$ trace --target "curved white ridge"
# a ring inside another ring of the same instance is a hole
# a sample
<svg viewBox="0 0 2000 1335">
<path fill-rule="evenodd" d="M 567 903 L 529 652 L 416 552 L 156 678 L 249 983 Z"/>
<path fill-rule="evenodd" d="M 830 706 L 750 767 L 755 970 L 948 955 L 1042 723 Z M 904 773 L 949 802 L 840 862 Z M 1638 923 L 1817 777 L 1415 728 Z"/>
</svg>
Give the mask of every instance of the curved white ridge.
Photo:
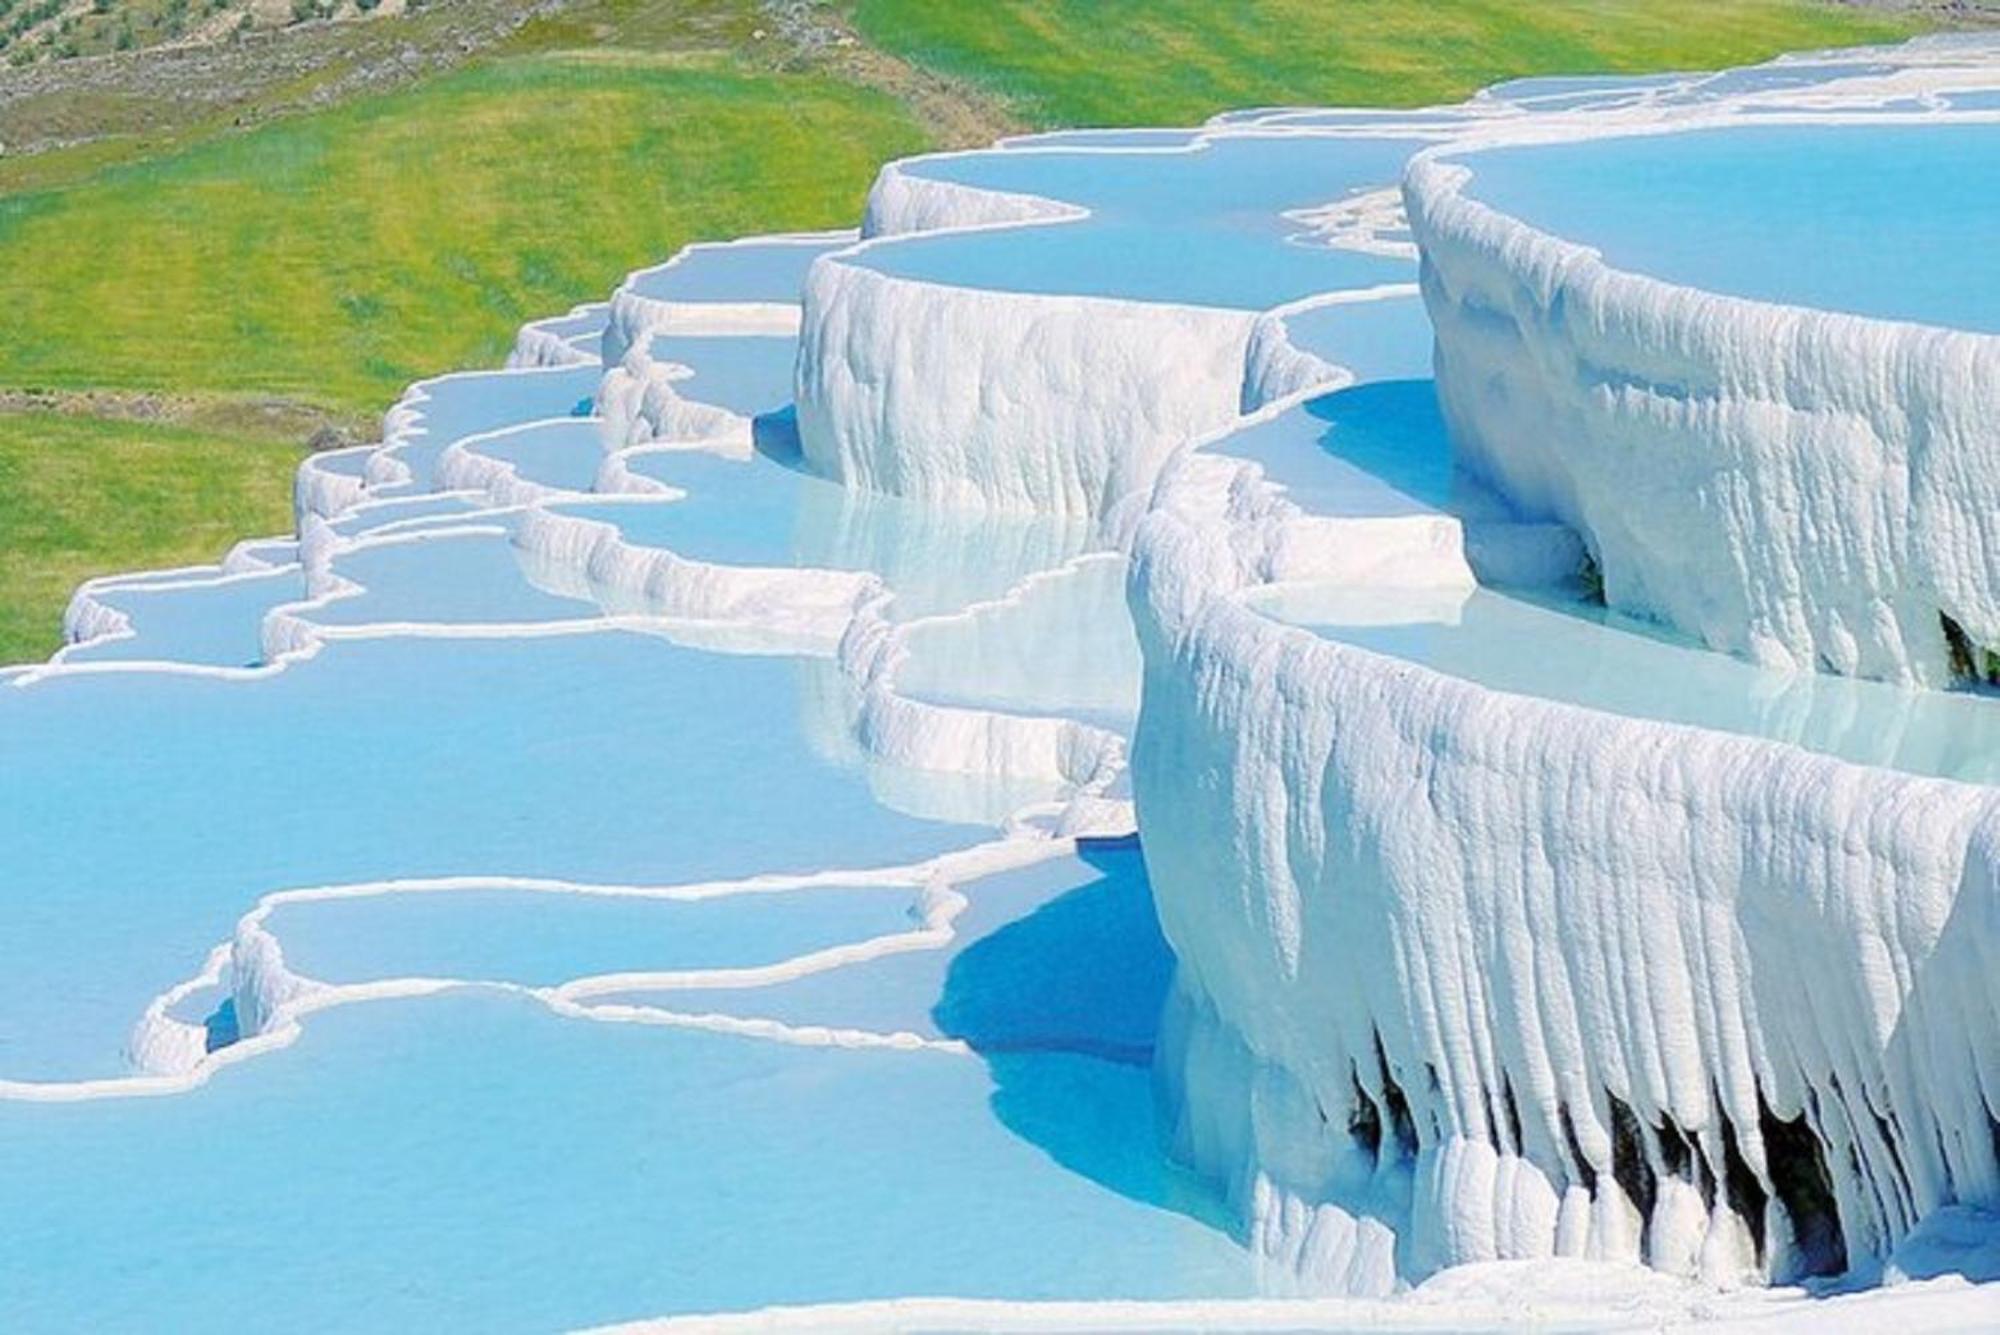
<svg viewBox="0 0 2000 1335">
<path fill-rule="evenodd" d="M 1312 388 L 1332 389 L 1354 382 L 1352 372 L 1292 343 L 1285 317 L 1294 310 L 1314 309 L 1321 302 L 1317 298 L 1260 314 L 1252 326 L 1245 352 L 1244 370 L 1239 397 L 1239 411 L 1245 414 Z"/>
<path fill-rule="evenodd" d="M 306 517 L 337 514 L 362 500 L 370 483 L 364 469 L 371 469 L 379 451 L 377 446 L 362 445 L 311 456 L 300 464 L 294 479 L 294 509 L 296 519 L 302 523 Z M 404 419 L 392 408 L 386 422 L 400 425 Z M 391 437 L 385 428 L 385 442 Z"/>
<path fill-rule="evenodd" d="M 640 347 L 655 334 L 674 332 L 791 334 L 798 329 L 799 308 L 793 303 L 755 302 L 672 302 L 644 296 L 623 287 L 612 298 L 610 319 L 604 334 L 603 356 L 607 365 L 617 365 L 634 347 Z"/>
<path fill-rule="evenodd" d="M 867 573 L 806 568 L 732 566 L 689 559 L 669 549 L 628 543 L 614 524 L 532 506 L 519 515 L 512 541 L 530 560 L 529 569 L 538 582 L 559 592 L 598 601 L 610 609 L 696 621 L 744 623 L 758 632 L 757 642 L 774 646 L 788 644 L 829 653 L 865 601 L 878 594 L 879 580 Z"/>
<path fill-rule="evenodd" d="M 887 596 L 873 600 L 851 621 L 840 643 L 837 656 L 846 678 L 856 686 L 858 703 L 855 733 L 864 749 L 886 761 L 914 769 L 1057 781 L 1086 802 L 1103 796 L 1124 770 L 1125 745 L 1116 733 L 1068 718 L 1003 712 L 923 701 L 898 690 L 898 677 L 910 655 L 910 637 L 938 624 L 976 625 L 998 605 L 1018 605 L 1032 593 L 1033 577 L 1000 600 L 914 623 L 893 621 L 887 614 Z M 1129 820 L 1112 815 L 1111 828 L 1070 831 L 1121 833 L 1131 829 Z M 1093 820 L 1103 819 L 1093 804 Z"/>
<path fill-rule="evenodd" d="M 692 242 L 662 264 L 631 273 L 612 295 L 600 350 L 606 367 L 618 366 L 634 348 L 642 349 L 655 334 L 674 332 L 722 334 L 788 334 L 797 331 L 800 316 L 796 300 L 669 299 L 644 295 L 637 288 L 649 276 L 686 265 L 704 255 L 736 249 L 776 245 L 827 246 L 852 237 L 852 232 L 778 234 L 719 242 Z"/>
<path fill-rule="evenodd" d="M 928 176 L 910 169 L 915 165 L 946 154 L 895 161 L 883 165 L 868 193 L 860 235 L 865 238 L 988 225 L 1074 219 L 1084 216 L 1084 209 L 1040 196 L 965 185 Z"/>
<path fill-rule="evenodd" d="M 98 586 L 97 581 L 87 581 L 75 590 L 65 610 L 62 626 L 62 638 L 66 648 L 104 640 L 129 637 L 135 633 L 129 615 L 97 598 Z"/>
<path fill-rule="evenodd" d="M 443 441 L 431 474 L 434 488 L 488 508 L 431 512 L 375 523 L 344 536 L 335 523 L 368 508 L 404 505 L 421 496 L 399 454 L 410 443 L 438 430 L 425 413 L 435 380 L 414 385 L 386 418 L 383 444 L 309 459 L 301 472 L 301 535 L 292 549 L 304 571 L 308 597 L 267 611 L 262 622 L 263 662 L 244 669 L 138 662 L 98 665 L 53 663 L 9 682 L 18 686 L 67 671 L 171 669 L 229 680 L 263 677 L 318 653 L 329 641 L 382 637 L 471 637 L 584 634 L 611 628 L 645 629 L 732 651 L 830 654 L 853 706 L 838 721 L 872 765 L 985 780 L 1003 794 L 1009 781 L 1029 780 L 1058 787 L 1062 796 L 1008 817 L 1004 839 L 940 860 L 960 876 L 1060 854 L 1069 835 L 1130 831 L 1130 804 L 1105 795 L 1122 774 L 1123 739 L 1068 719 L 1017 715 L 903 699 L 893 684 L 908 629 L 885 614 L 891 592 L 878 575 L 848 570 L 734 567 L 688 560 L 671 551 L 627 546 L 612 526 L 562 514 L 552 506 L 578 494 L 523 478 L 512 463 L 480 451 L 481 442 L 522 428 L 518 425 Z M 466 979 L 403 979 L 332 989 L 290 973 L 276 941 L 255 931 L 254 913 L 233 945 L 212 958 L 203 973 L 154 1000 L 127 1044 L 135 1078 L 43 1084 L 0 1081 L 0 1097 L 59 1099 L 170 1092 L 199 1084 L 219 1066 L 289 1042 L 300 1016 L 325 1006 L 466 984 Z M 478 533 L 510 536 L 541 577 L 609 605 L 604 616 L 517 624 L 322 622 L 315 612 L 369 591 L 340 570 L 343 555 L 388 545 L 423 544 Z M 592 1007 L 586 1018 L 690 1025 L 782 1041 L 923 1047 L 925 1040 L 776 1025 L 751 1017 L 680 1015 L 644 1007 Z M 169 1013 L 176 1002 L 229 981 L 242 1040 L 211 1053 L 206 1028 Z M 130 634 L 123 615 L 91 595 L 125 575 L 80 588 L 72 617 L 74 636 Z M 879 949 L 935 948 L 949 939 L 947 914 L 907 942 L 836 951 L 813 968 L 863 961 Z M 649 445 L 609 453 L 597 483 L 621 476 L 665 501 L 675 492 L 621 466 L 634 452 L 685 447 Z M 268 566 L 265 540 L 233 551 L 247 574 Z M 569 1014 L 590 988 L 584 979 L 548 1002 Z M 719 976 L 697 980 L 702 986 L 747 985 L 760 980 Z M 203 566 L 182 573 L 205 581 L 234 576 Z M 947 805 L 934 813 L 945 820 L 968 818 Z M 950 624 L 956 614 L 940 614 L 923 624 Z M 702 443 L 733 446 L 726 433 Z M 371 486 L 398 494 L 370 499 Z M 629 611 L 614 594 L 631 593 Z"/>
<path fill-rule="evenodd" d="M 1047 296 L 944 286 L 899 278 L 832 256 L 818 261 L 808 275 L 797 382 L 798 425 L 803 454 L 816 470 L 843 483 L 935 504 L 1102 518 L 1119 498 L 1145 493 L 1166 457 L 1188 438 L 1211 431 L 1234 418 L 1240 396 L 1244 352 L 1255 317 L 1250 313 L 1079 296 Z"/>
<path fill-rule="evenodd" d="M 1160 1071 L 1186 1158 L 1234 1187 L 1258 1252 L 1307 1289 L 1383 1293 L 1445 1265 L 1499 1257 L 1610 1256 L 1726 1283 L 1878 1262 L 1929 1213 L 2000 1194 L 1991 1133 L 2000 1027 L 1983 962 L 1992 950 L 1993 791 L 1848 764 L 1770 741 L 1629 720 L 1511 696 L 1281 626 L 1245 601 L 1256 586 L 1308 578 L 1347 587 L 1377 615 L 1464 595 L 1475 569 L 1547 578 L 1578 550 L 1548 524 L 1473 524 L 1435 513 L 1314 516 L 1213 439 L 1192 455 L 1175 448 L 1234 417 L 1217 402 L 1274 410 L 1353 377 L 1289 345 L 1280 309 L 1243 330 L 1239 357 L 1181 327 L 1182 311 L 1131 302 L 1131 333 L 1082 299 L 976 291 L 885 276 L 833 255 L 809 279 L 798 392 L 802 441 L 820 469 L 857 485 L 954 503 L 1125 517 L 1151 491 L 1130 588 L 1148 668 L 1133 779 L 1161 916 L 1183 965 Z M 1867 602 L 1833 606 L 1827 662 L 1851 670 L 1924 675 L 1904 630 Z M 1869 363 L 1828 394 L 1819 436 L 1847 429 L 1835 412 L 1913 392 L 1942 405 L 1932 433 L 1969 421 L 1969 400 L 1906 368 Z M 1568 519 L 1599 543 L 1590 516 L 1548 502 L 1547 444 L 1507 441 L 1483 473 L 1532 520 Z M 943 192 L 934 207 L 886 172 L 880 230 L 1044 223 Z M 1941 542 L 1998 514 L 1986 479 L 1868 532 L 1932 523 Z M 1731 110 L 1693 77 L 1645 94 L 1599 124 L 1632 126 L 1659 107 L 1699 124 Z M 1838 337 L 1772 355 L 1759 383 L 1808 387 L 1849 353 Z M 1709 640 L 1808 668 L 1738 605 L 1739 630 Z M 1928 605 L 1929 668 L 1942 661 L 1939 610 L 1991 644 L 1982 605 Z M 1847 97 L 1904 97 L 1928 78 L 1856 67 Z M 1615 503 L 1687 502 L 1686 478 L 1640 476 Z M 1922 558 L 1982 591 L 1993 583 L 1960 542 Z M 1672 541 L 1706 562 L 1728 561 L 1734 534 L 1679 532 Z M 1157 351 L 1180 362 L 1172 385 L 1132 369 Z M 1427 235 L 1419 165 L 1409 178 L 1411 226 Z M 1503 423 L 1523 442 L 1546 406 L 1538 401 Z M 1595 132 L 1563 111 L 1527 133 Z M 1938 481 L 1975 467 L 1954 441 Z M 1587 327 L 1601 312 L 1572 296 L 1565 317 Z M 1667 371 L 1644 363 L 1626 374 L 1657 389 Z M 1889 562 L 1880 582 L 1891 590 L 1913 567 Z M 1798 1185 L 1824 1172 L 1826 1201 Z M 1434 314 L 1440 265 L 1423 277 Z M 1784 105 L 1784 90 L 1736 98 Z M 1805 558 L 1779 544 L 1771 567 Z M 1592 406 L 1639 399 L 1623 387 Z"/>
<path fill-rule="evenodd" d="M 657 441 L 701 445 L 747 457 L 754 444 L 754 420 L 723 407 L 684 396 L 673 386 L 695 375 L 691 368 L 679 363 L 655 360 L 642 342 L 629 349 L 621 362 L 608 370 L 598 389 L 597 407 L 606 422 L 607 436 L 613 443 L 626 445 Z"/>
<path fill-rule="evenodd" d="M 1609 268 L 1592 249 L 1545 234 L 1468 197 L 1466 164 L 1419 158 L 1406 175 L 1409 217 L 1423 248 L 1423 290 L 1438 337 L 1437 379 L 1442 405 L 1464 459 L 1520 503 L 1576 527 L 1591 545 L 1612 605 L 1661 618 L 1719 648 L 1771 664 L 1943 686 L 1951 677 L 1944 616 L 1978 647 L 2000 645 L 2000 435 L 1991 410 L 1991 387 L 2000 381 L 2000 337 L 1731 298 Z"/>
<path fill-rule="evenodd" d="M 580 331 L 581 327 L 599 324 L 608 316 L 608 302 L 578 304 L 565 315 L 525 323 L 517 332 L 516 340 L 504 364 L 506 369 L 514 369 L 583 364 L 597 360 L 597 354 L 589 345 L 602 339 L 592 340 Z"/>
<path fill-rule="evenodd" d="M 457 439 L 440 454 L 434 469 L 434 479 L 439 490 L 476 492 L 484 496 L 496 507 L 521 507 L 571 494 L 562 489 L 522 477 L 514 462 L 482 452 L 480 446 L 485 440 L 506 435 L 521 428 L 512 427 Z M 585 421 L 589 419 L 559 419 L 563 421 Z M 525 425 L 540 426 L 548 423 L 530 423 Z"/>
</svg>

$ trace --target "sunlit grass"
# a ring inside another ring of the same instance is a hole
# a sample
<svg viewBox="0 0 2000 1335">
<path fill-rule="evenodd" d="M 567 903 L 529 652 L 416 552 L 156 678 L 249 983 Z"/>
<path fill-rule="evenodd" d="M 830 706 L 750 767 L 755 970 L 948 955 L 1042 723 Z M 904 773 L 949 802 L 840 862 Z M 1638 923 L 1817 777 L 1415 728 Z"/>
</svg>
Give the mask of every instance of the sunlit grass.
<svg viewBox="0 0 2000 1335">
<path fill-rule="evenodd" d="M 1712 68 L 1758 60 L 1787 50 L 1898 39 L 1914 31 L 1906 20 L 1799 0 L 1465 0 L 1343 0 L 1335 5 L 1312 0 L 993 0 L 979 4 L 940 4 L 927 0 L 858 0 L 856 19 L 866 39 L 902 56 L 1007 96 L 1025 118 L 1042 125 L 1187 124 L 1236 106 L 1332 103 L 1406 105 L 1453 101 L 1499 79 L 1529 74 Z"/>
<path fill-rule="evenodd" d="M 38 413 L 0 413 L 0 664 L 43 658 L 58 646 L 61 614 L 75 585 L 87 577 L 138 568 L 214 561 L 239 538 L 290 530 L 290 477 L 302 451 L 287 442 L 138 422 Z"/>
<path fill-rule="evenodd" d="M 114 168 L 74 188 L 0 199 L 0 385 L 263 393 L 373 412 L 418 375 L 499 360 L 523 319 L 604 294 L 623 272 L 695 238 L 851 223 L 878 162 L 923 146 L 919 130 L 894 100 L 822 78 L 744 73 L 711 58 L 580 59 L 555 54 L 459 72 L 403 93 L 230 136 L 136 166 Z"/>
</svg>

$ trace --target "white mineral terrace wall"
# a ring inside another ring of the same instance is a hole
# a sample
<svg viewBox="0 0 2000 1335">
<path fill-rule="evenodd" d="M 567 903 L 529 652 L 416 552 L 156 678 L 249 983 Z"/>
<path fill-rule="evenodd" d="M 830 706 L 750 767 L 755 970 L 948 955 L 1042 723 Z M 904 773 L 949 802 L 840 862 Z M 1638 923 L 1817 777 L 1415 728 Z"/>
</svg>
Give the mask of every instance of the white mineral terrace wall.
<svg viewBox="0 0 2000 1335">
<path fill-rule="evenodd" d="M 1375 1293 L 1453 1262 L 1555 1255 L 1628 1258 L 1725 1282 L 1868 1265 L 1939 1205 L 2000 1202 L 1992 1109 L 2000 1104 L 2000 1031 L 1992 980 L 2000 960 L 2000 792 L 1847 764 L 1776 743 L 1633 720 L 1502 694 L 1279 624 L 1241 601 L 1259 575 L 1240 559 L 1242 528 L 1217 508 L 1222 461 L 1195 457 L 1171 467 L 1139 533 L 1129 590 L 1147 667 L 1133 762 L 1135 793 L 1159 914 L 1181 965 L 1158 1065 L 1178 1154 L 1233 1189 L 1260 1254 L 1308 1288 Z"/>
<path fill-rule="evenodd" d="M 1408 218 L 1423 250 L 1422 286 L 1438 337 L 1437 378 L 1444 411 L 1463 459 L 1523 504 L 1578 528 L 1595 554 L 1612 605 L 1660 617 L 1718 647 L 1768 663 L 1940 685 L 1951 677 L 1944 616 L 1975 646 L 2000 646 L 2000 428 L 1991 393 L 2000 380 L 2000 338 L 1720 297 L 1608 268 L 1593 250 L 1543 234 L 1466 196 L 1467 166 L 1419 158 L 1404 180 Z"/>
<path fill-rule="evenodd" d="M 1099 518 L 1119 498 L 1145 492 L 1165 458 L 1187 440 L 1231 421 L 1238 408 L 1253 313 L 1087 297 L 1008 293 L 907 280 L 865 267 L 866 244 L 815 262 L 806 282 L 797 385 L 798 423 L 803 453 L 820 472 L 850 485 L 935 503 Z M 1052 202 L 914 177 L 890 166 L 871 189 L 870 232 L 990 227 L 1028 220 L 1056 226 L 1080 211 Z"/>
<path fill-rule="evenodd" d="M 2000 792 L 1839 762 L 1795 747 L 1513 697 L 1283 626 L 1244 601 L 1260 584 L 1313 578 L 1427 605 L 1463 596 L 1479 549 L 1508 545 L 1439 514 L 1347 518 L 1309 514 L 1246 466 L 1185 443 L 1352 377 L 1289 347 L 1279 312 L 1257 318 L 1159 305 L 978 291 L 885 276 L 847 255 L 818 261 L 807 283 L 798 386 L 800 434 L 815 466 L 852 484 L 937 501 L 1127 519 L 1140 510 L 1129 593 L 1147 668 L 1132 776 L 1159 914 L 1181 964 L 1157 1062 L 1177 1154 L 1231 1189 L 1271 1269 L 1308 1290 L 1378 1293 L 1456 1262 L 1558 1255 L 1628 1259 L 1725 1282 L 1867 1268 L 1942 1205 L 1999 1205 L 2000 1016 L 1991 982 L 2000 951 Z M 1483 222 L 1440 165 L 1408 189 L 1418 235 L 1449 254 L 1425 265 L 1426 296 L 1447 336 L 1445 405 L 1474 465 L 1518 502 L 1588 532 L 1612 594 L 1765 660 L 1936 679 L 1946 671 L 1940 610 L 1981 643 L 2000 643 L 1984 570 L 1998 469 L 1977 469 L 1981 435 L 1951 365 L 1992 355 L 1981 341 L 1698 297 L 1610 274 L 1582 252 Z M 889 170 L 877 184 L 868 231 L 1060 223 L 1059 216 Z M 1765 489 L 1731 529 L 1692 511 L 1702 441 L 1734 451 Z M 1592 456 L 1582 443 L 1609 430 L 1619 451 Z"/>
</svg>

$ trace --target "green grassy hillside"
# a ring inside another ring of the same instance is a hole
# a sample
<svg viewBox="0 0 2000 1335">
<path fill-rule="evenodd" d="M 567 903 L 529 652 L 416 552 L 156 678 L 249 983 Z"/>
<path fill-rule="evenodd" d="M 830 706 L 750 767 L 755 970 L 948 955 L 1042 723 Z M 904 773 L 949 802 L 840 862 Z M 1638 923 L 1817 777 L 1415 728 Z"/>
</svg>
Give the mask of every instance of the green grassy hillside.
<svg viewBox="0 0 2000 1335">
<path fill-rule="evenodd" d="M 1899 39 L 1913 31 L 1907 18 L 1793 0 L 1558 0 L 1339 0 L 1241 0 L 988 0 L 980 4 L 939 4 L 929 0 L 858 0 L 856 23 L 866 40 L 905 58 L 997 91 L 1037 126 L 1189 124 L 1229 107 L 1306 104 L 1415 105 L 1458 99 L 1499 79 L 1530 74 L 1713 68 L 1762 59 L 1788 50 Z"/>
<path fill-rule="evenodd" d="M 0 367 L 15 384 L 276 395 L 351 410 L 379 410 L 408 380 L 438 370 L 499 360 L 522 320 L 607 292 L 621 274 L 693 237 L 850 223 L 879 161 L 923 146 L 923 134 L 898 104 L 882 94 L 811 76 L 749 75 L 704 58 L 550 56 L 511 60 L 452 74 L 407 92 L 213 141 L 64 189 L 0 200 L 0 309 Z"/>
</svg>

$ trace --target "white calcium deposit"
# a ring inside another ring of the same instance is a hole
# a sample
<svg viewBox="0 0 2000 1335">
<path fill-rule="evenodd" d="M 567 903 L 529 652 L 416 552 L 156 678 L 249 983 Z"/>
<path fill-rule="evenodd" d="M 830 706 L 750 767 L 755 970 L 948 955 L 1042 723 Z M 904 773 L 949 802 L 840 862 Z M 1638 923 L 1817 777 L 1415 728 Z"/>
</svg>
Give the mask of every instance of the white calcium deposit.
<svg viewBox="0 0 2000 1335">
<path fill-rule="evenodd" d="M 894 278 L 832 255 L 808 282 L 798 387 L 801 434 L 813 463 L 850 484 L 951 503 L 1090 514 L 1135 532 L 1129 594 L 1146 668 L 1132 776 L 1149 871 L 1179 971 L 1157 1065 L 1177 1154 L 1229 1188 L 1275 1281 L 1311 1292 L 1382 1294 L 1464 1262 L 1565 1257 L 1628 1261 L 1725 1286 L 1840 1271 L 1879 1273 L 1926 1220 L 1951 1207 L 2000 1207 L 1993 1110 L 1999 1106 L 2000 798 L 1992 789 L 1858 765 L 1788 745 L 1513 696 L 1286 626 L 1259 610 L 1259 589 L 1311 579 L 1352 615 L 1426 620 L 1497 567 L 1545 580 L 1580 554 L 1539 520 L 1580 532 L 1609 596 L 1765 664 L 1944 683 L 1943 612 L 1977 645 L 2000 643 L 1992 387 L 2000 383 L 2000 341 L 1698 294 L 1606 269 L 1590 252 L 1534 234 L 1461 196 L 1462 166 L 1420 158 L 1404 184 L 1454 444 L 1513 516 L 1427 510 L 1316 515 L 1227 450 L 1236 411 L 1268 417 L 1356 377 L 1286 338 L 1283 308 L 1252 321 L 1160 304 L 1017 293 Z M 1720 94 L 1683 80 L 1585 112 L 1506 107 L 1467 122 L 1467 140 L 1573 135 L 1678 117 L 1698 121 L 1780 93 Z M 886 173 L 877 185 L 869 231 L 1066 225 L 1069 214 Z M 1990 49 L 1914 47 L 1804 98 L 1842 108 L 1992 75 Z M 1696 483 L 1722 466 L 1740 471 L 1740 504 L 1703 507 Z M 1294 304 L 1367 300 L 1361 289 Z"/>
<path fill-rule="evenodd" d="M 1607 267 L 1593 250 L 1539 232 L 1464 195 L 1467 167 L 1448 160 L 1418 160 L 1406 178 L 1410 219 L 1423 248 L 1423 289 L 1438 336 L 1438 391 L 1463 459 L 1526 506 L 1569 523 L 1587 538 L 1613 605 L 1658 616 L 1720 649 L 1787 666 L 1943 686 L 1950 676 L 1943 616 L 1981 647 L 2000 644 L 2000 440 L 1991 402 L 2000 377 L 2000 337 L 1752 301 L 1685 288 Z"/>
</svg>

